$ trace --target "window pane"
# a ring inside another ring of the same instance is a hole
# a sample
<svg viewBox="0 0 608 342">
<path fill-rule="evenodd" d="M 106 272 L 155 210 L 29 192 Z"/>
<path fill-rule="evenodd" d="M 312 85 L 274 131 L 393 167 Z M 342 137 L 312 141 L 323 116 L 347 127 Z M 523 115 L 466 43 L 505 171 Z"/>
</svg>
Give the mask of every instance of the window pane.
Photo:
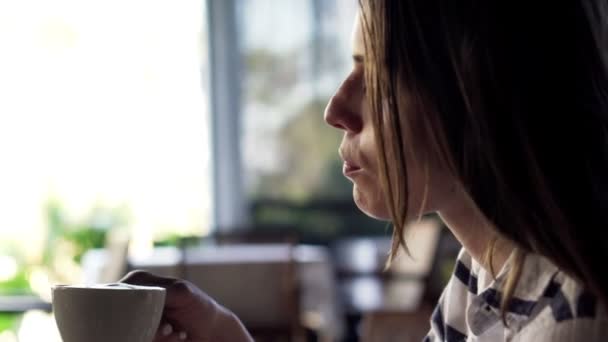
<svg viewBox="0 0 608 342">
<path fill-rule="evenodd" d="M 352 201 L 352 186 L 342 175 L 342 163 L 337 153 L 342 134 L 324 123 L 323 114 L 326 103 L 351 68 L 351 31 L 359 2 L 351 0 L 239 0 L 239 16 L 242 55 L 244 67 L 243 98 L 243 128 L 242 145 L 247 188 L 254 205 L 254 218 L 257 224 L 279 223 L 296 226 L 311 238 L 323 239 L 342 234 L 385 232 L 378 225 L 359 214 Z"/>
<path fill-rule="evenodd" d="M 49 257 L 50 249 L 73 256 L 79 249 L 77 234 L 65 241 L 52 234 L 59 232 L 68 235 L 80 230 L 102 230 L 112 226 L 129 230 L 134 253 L 151 247 L 153 239 L 169 233 L 188 234 L 205 234 L 209 227 L 209 157 L 206 90 L 201 87 L 201 67 L 206 68 L 206 50 L 204 0 L 173 1 L 169 0 L 15 0 L 0 2 L 0 155 L 2 162 L 0 177 L 0 233 L 3 237 L 0 254 L 10 252 L 24 269 L 37 264 L 47 265 L 35 279 L 66 282 L 75 281 L 58 270 L 78 270 L 77 265 L 57 267 Z M 44 282 L 37 281 L 33 289 L 43 288 Z M 83 240 L 90 241 L 97 235 L 92 233 Z"/>
</svg>

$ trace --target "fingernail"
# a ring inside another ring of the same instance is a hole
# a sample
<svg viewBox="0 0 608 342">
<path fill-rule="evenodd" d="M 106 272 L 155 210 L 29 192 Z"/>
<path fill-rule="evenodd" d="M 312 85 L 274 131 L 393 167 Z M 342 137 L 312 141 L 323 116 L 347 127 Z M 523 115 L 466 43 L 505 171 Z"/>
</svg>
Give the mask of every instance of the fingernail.
<svg viewBox="0 0 608 342">
<path fill-rule="evenodd" d="M 162 328 L 162 335 L 166 337 L 167 336 L 169 336 L 173 331 L 173 329 L 171 325 L 169 324 L 165 324 Z"/>
<path fill-rule="evenodd" d="M 180 332 L 179 335 L 179 339 L 183 341 L 185 341 L 187 338 L 187 333 L 185 332 Z"/>
</svg>

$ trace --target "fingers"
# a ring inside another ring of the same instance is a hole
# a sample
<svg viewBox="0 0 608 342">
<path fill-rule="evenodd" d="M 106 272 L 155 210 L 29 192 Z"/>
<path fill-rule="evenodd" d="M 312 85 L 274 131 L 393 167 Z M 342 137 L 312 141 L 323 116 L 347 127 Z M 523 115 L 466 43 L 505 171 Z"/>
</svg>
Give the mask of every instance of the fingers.
<svg viewBox="0 0 608 342">
<path fill-rule="evenodd" d="M 183 306 L 183 302 L 191 299 L 188 293 L 192 292 L 186 281 L 174 278 L 158 276 L 148 272 L 137 270 L 129 273 L 118 282 L 134 285 L 145 286 L 153 286 L 165 288 L 167 290 L 165 304 L 167 308 L 178 308 Z"/>
<path fill-rule="evenodd" d="M 188 338 L 193 339 L 200 340 L 199 336 L 208 333 L 215 323 L 218 317 L 223 315 L 223 308 L 204 292 L 188 281 L 172 278 L 161 277 L 142 271 L 133 271 L 126 276 L 120 281 L 128 284 L 150 286 L 159 286 L 166 289 L 165 304 L 163 312 L 163 322 L 172 324 L 171 331 L 167 331 L 167 327 L 161 326 L 160 333 L 154 342 L 160 342 L 187 341 Z M 187 331 L 188 335 L 180 332 Z"/>
<path fill-rule="evenodd" d="M 188 341 L 188 333 L 181 331 L 176 331 L 171 324 L 165 323 L 159 328 L 156 339 L 155 338 L 154 342 L 181 342 Z"/>
<path fill-rule="evenodd" d="M 165 277 L 161 277 L 144 271 L 137 270 L 129 273 L 118 282 L 125 283 L 134 285 L 149 286 L 157 286 L 166 288 L 171 286 L 176 283 L 179 279 Z"/>
</svg>

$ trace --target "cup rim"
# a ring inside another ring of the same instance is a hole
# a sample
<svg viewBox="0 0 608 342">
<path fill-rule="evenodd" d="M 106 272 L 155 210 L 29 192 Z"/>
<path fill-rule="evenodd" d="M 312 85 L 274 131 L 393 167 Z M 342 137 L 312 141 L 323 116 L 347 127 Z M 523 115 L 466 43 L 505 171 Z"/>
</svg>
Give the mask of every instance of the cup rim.
<svg viewBox="0 0 608 342">
<path fill-rule="evenodd" d="M 63 290 L 75 290 L 96 291 L 94 290 L 103 291 L 153 291 L 166 292 L 166 288 L 155 286 L 146 286 L 136 285 L 121 283 L 111 283 L 109 284 L 89 284 L 91 285 L 77 284 L 70 285 L 64 284 L 58 284 L 51 286 L 52 291 Z"/>
</svg>

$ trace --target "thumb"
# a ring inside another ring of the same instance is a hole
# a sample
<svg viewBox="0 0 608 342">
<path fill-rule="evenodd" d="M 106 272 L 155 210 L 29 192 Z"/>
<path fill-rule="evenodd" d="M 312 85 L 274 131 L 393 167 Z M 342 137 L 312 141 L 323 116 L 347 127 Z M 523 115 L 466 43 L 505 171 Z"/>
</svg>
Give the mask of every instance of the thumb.
<svg viewBox="0 0 608 342">
<path fill-rule="evenodd" d="M 189 294 L 194 292 L 193 285 L 183 280 L 175 278 L 159 276 L 151 273 L 139 270 L 128 273 L 118 282 L 127 284 L 143 286 L 151 286 L 164 288 L 166 291 L 166 295 L 165 306 L 170 309 L 173 308 L 180 308 L 187 304 Z"/>
<path fill-rule="evenodd" d="M 160 287 L 167 288 L 174 284 L 179 279 L 167 277 L 163 277 L 144 271 L 136 270 L 129 273 L 119 280 L 119 283 L 124 283 L 133 285 L 148 286 L 155 286 Z"/>
</svg>

